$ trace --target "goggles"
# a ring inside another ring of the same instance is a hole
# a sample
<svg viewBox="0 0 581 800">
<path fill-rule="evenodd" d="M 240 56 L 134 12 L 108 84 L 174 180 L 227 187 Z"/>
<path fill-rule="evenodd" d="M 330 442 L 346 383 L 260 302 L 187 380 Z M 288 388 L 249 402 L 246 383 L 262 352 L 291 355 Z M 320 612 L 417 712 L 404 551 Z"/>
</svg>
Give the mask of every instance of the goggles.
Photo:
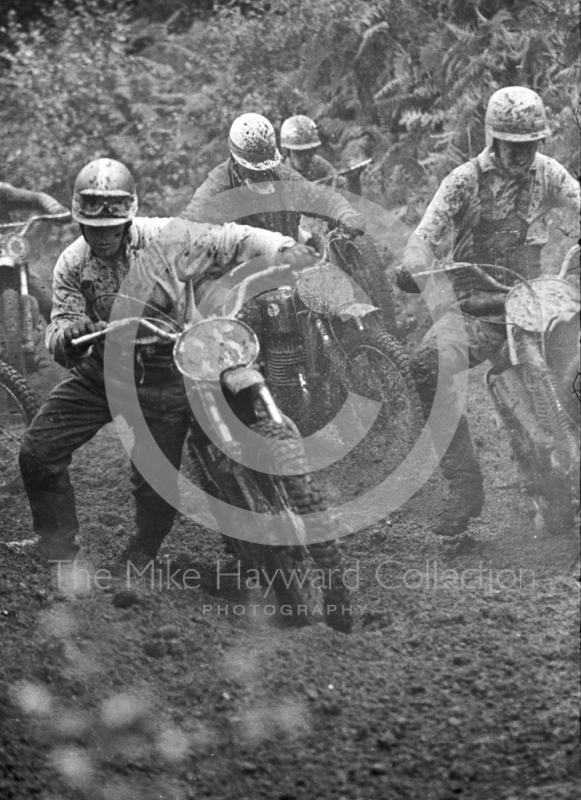
<svg viewBox="0 0 581 800">
<path fill-rule="evenodd" d="M 78 210 L 83 216 L 90 217 L 97 217 L 126 218 L 134 211 L 135 203 L 135 198 L 129 194 L 117 195 L 85 194 L 81 193 L 78 202 Z"/>
</svg>

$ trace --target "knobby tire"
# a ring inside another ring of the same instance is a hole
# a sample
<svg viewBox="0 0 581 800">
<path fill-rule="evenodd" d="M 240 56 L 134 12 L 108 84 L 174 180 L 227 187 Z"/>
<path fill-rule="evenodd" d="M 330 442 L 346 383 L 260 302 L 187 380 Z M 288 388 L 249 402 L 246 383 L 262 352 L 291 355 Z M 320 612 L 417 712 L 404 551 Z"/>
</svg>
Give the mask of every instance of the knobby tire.
<svg viewBox="0 0 581 800">
<path fill-rule="evenodd" d="M 38 410 L 38 404 L 35 396 L 24 377 L 16 370 L 5 362 L 0 362 L 0 493 L 5 493 L 14 487 L 20 480 L 20 474 L 18 464 L 18 455 L 22 438 L 26 429 Z"/>
</svg>

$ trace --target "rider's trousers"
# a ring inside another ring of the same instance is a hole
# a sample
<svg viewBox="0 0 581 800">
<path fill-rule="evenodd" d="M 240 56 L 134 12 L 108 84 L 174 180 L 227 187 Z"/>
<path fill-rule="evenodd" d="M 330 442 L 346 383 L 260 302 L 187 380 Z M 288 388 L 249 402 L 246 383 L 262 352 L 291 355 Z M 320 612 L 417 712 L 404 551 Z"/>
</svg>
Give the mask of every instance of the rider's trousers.
<svg viewBox="0 0 581 800">
<path fill-rule="evenodd" d="M 504 320 L 498 316 L 486 319 L 466 316 L 455 308 L 451 308 L 432 325 L 412 354 L 411 367 L 426 419 L 434 407 L 434 425 L 446 426 L 445 418 L 450 418 L 450 430 L 434 429 L 432 433 L 437 449 L 439 441 L 446 440 L 450 443 L 439 447 L 440 465 L 444 475 L 452 484 L 482 484 L 481 470 L 472 443 L 468 425 L 454 379 L 456 375 L 496 356 L 506 339 Z M 438 388 L 437 408 L 433 405 Z M 454 414 L 444 412 L 454 409 Z"/>
<path fill-rule="evenodd" d="M 150 549 L 156 549 L 170 530 L 176 513 L 178 494 L 176 475 L 172 468 L 179 469 L 183 445 L 188 428 L 190 413 L 182 378 L 178 372 L 168 368 L 147 370 L 135 385 L 137 400 L 129 394 L 125 381 L 111 380 L 106 393 L 102 364 L 89 358 L 55 388 L 44 403 L 25 434 L 20 451 L 20 468 L 31 506 L 34 530 L 40 537 L 40 550 L 51 551 L 51 542 L 59 545 L 56 550 L 66 550 L 67 542 L 74 542 L 79 527 L 75 511 L 75 501 L 68 470 L 73 453 L 92 438 L 106 424 L 112 421 L 112 412 L 125 420 L 128 439 L 133 439 L 131 449 L 133 493 L 136 505 L 136 523 L 139 539 L 150 543 Z M 141 473 L 144 467 L 148 474 L 147 482 Z M 94 465 L 101 470 L 103 465 Z"/>
</svg>

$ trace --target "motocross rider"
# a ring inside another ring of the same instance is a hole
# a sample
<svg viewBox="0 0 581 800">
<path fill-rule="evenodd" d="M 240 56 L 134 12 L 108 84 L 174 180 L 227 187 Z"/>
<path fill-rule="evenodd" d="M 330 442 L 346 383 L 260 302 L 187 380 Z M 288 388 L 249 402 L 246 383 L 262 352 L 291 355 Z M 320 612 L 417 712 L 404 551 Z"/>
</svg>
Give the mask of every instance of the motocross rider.
<svg viewBox="0 0 581 800">
<path fill-rule="evenodd" d="M 541 266 L 541 250 L 548 240 L 549 231 L 546 213 L 555 208 L 572 209 L 579 213 L 579 184 L 557 161 L 538 152 L 540 145 L 550 133 L 542 100 L 534 91 L 522 86 L 511 86 L 496 91 L 489 100 L 485 118 L 487 146 L 479 155 L 453 170 L 443 181 L 408 243 L 402 265 L 398 270 L 397 284 L 402 291 L 417 292 L 425 287 L 427 278 L 413 276 L 431 269 L 446 248 L 445 234 L 452 234 L 452 260 L 489 265 L 500 265 L 527 279 L 538 277 Z M 436 392 L 439 358 L 441 386 L 448 405 L 458 403 L 452 378 L 455 374 L 495 356 L 505 341 L 504 296 L 496 293 L 477 291 L 455 281 L 451 273 L 456 302 L 447 302 L 436 312 L 438 317 L 412 355 L 412 369 L 425 414 L 429 414 Z M 466 417 L 462 415 L 449 445 L 440 462 L 443 474 L 449 483 L 450 497 L 434 531 L 441 536 L 453 536 L 465 531 L 471 518 L 480 516 L 484 502 L 483 477 L 472 443 Z M 468 356 L 459 345 L 457 332 L 464 320 L 468 341 Z M 505 283 L 516 282 L 516 275 L 499 271 L 497 278 Z M 462 307 L 471 315 L 462 316 Z"/>
<path fill-rule="evenodd" d="M 322 143 L 319 137 L 316 124 L 310 117 L 303 115 L 295 115 L 285 120 L 281 126 L 280 137 L 281 149 L 287 151 L 285 162 L 309 181 L 320 181 L 328 185 L 337 186 L 343 186 L 346 182 L 341 178 L 337 178 L 337 172 L 331 164 L 316 152 Z"/>
<path fill-rule="evenodd" d="M 158 218 L 136 217 L 138 202 L 133 176 L 123 164 L 106 158 L 90 162 L 79 173 L 74 186 L 72 213 L 83 234 L 61 254 L 55 267 L 52 318 L 46 334 L 47 346 L 56 361 L 71 370 L 69 376 L 52 391 L 25 433 L 20 453 L 20 467 L 31 510 L 38 551 L 48 561 L 74 559 L 80 547 L 76 538 L 79 528 L 68 467 L 73 453 L 112 419 L 104 383 L 103 345 L 75 345 L 72 340 L 106 326 L 107 303 L 99 303 L 107 295 L 109 309 L 130 269 L 139 286 L 140 276 L 155 276 L 146 311 L 147 316 L 171 318 L 183 326 L 194 314 L 191 285 L 210 269 L 223 274 L 239 263 L 260 255 L 275 263 L 303 266 L 314 259 L 306 247 L 283 235 L 231 223 L 218 226 Z M 143 437 L 143 418 L 159 450 L 177 470 L 190 418 L 183 380 L 173 363 L 171 345 L 155 343 L 133 346 L 111 332 L 115 346 L 134 355 L 134 381 L 142 413 L 134 413 L 130 402 L 125 403 L 127 424 L 132 427 L 135 440 L 132 454 L 135 461 L 148 458 L 147 436 Z M 132 479 L 136 510 L 136 532 L 122 557 L 141 563 L 154 557 L 171 527 L 177 510 L 149 486 L 133 465 Z M 114 360 L 107 389 L 123 400 L 129 378 L 128 370 Z M 178 495 L 174 479 L 160 474 L 158 483 Z"/>
<path fill-rule="evenodd" d="M 54 198 L 43 192 L 32 191 L 18 188 L 6 182 L 0 182 L 0 224 L 10 222 L 13 214 L 19 218 L 24 214 L 48 215 L 61 217 L 58 222 L 70 222 L 70 212 Z M 37 276 L 29 274 L 29 286 L 30 292 L 38 302 L 40 311 L 46 320 L 50 320 L 51 300 L 50 291 Z"/>
<path fill-rule="evenodd" d="M 230 219 L 287 235 L 299 239 L 300 208 L 316 205 L 321 211 L 320 216 L 328 217 L 340 224 L 345 231 L 355 237 L 365 231 L 365 220 L 339 195 L 321 194 L 291 166 L 284 163 L 277 147 L 274 129 L 268 119 L 257 113 L 246 113 L 234 120 L 230 129 L 228 143 L 231 157 L 213 169 L 199 188 L 181 216 L 187 220 L 219 223 Z M 233 197 L 222 194 L 237 187 L 245 187 L 248 191 Z M 284 210 L 268 210 L 278 206 Z"/>
</svg>

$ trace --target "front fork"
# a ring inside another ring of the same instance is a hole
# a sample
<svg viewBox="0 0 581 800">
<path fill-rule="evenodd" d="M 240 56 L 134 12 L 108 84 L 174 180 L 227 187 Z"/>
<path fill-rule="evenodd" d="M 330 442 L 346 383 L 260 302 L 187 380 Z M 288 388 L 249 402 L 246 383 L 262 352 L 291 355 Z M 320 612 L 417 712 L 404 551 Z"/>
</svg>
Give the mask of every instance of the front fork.
<svg viewBox="0 0 581 800">
<path fill-rule="evenodd" d="M 32 300 L 29 293 L 27 264 L 22 262 L 19 266 L 20 300 L 21 320 L 22 345 L 21 346 L 22 350 L 27 353 L 34 353 L 35 349 L 34 338 L 34 326 L 33 319 Z"/>
</svg>

